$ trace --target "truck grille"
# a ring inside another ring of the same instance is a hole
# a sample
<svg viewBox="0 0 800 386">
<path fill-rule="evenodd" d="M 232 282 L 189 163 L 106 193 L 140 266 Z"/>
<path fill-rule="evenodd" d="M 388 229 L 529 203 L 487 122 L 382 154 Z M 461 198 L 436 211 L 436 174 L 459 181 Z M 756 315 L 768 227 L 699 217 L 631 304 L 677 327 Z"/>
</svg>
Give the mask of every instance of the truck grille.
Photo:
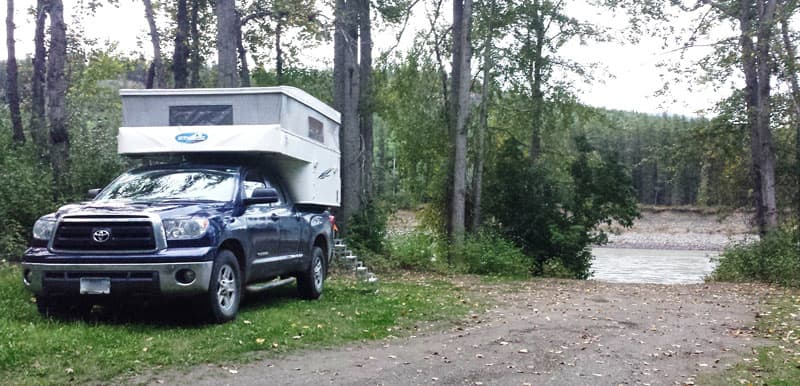
<svg viewBox="0 0 800 386">
<path fill-rule="evenodd" d="M 52 241 L 52 249 L 62 251 L 118 252 L 144 252 L 156 250 L 157 245 L 155 240 L 153 223 L 147 219 L 137 218 L 124 219 L 120 218 L 109 219 L 105 218 L 90 219 L 86 218 L 65 218 L 59 224 Z"/>
</svg>

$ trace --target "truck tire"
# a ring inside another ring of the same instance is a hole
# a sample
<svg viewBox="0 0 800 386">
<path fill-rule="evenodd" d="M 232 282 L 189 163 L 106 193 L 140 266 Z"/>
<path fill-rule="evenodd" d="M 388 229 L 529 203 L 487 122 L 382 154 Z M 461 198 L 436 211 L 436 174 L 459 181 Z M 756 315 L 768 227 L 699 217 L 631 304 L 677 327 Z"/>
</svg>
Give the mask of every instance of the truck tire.
<svg viewBox="0 0 800 386">
<path fill-rule="evenodd" d="M 211 280 L 206 298 L 209 316 L 210 320 L 215 323 L 223 323 L 235 319 L 239 306 L 242 295 L 242 284 L 239 264 L 234 253 L 228 250 L 220 250 L 214 262 L 211 276 Z"/>
<path fill-rule="evenodd" d="M 312 250 L 311 255 L 312 257 L 307 270 L 298 274 L 297 277 L 297 286 L 300 297 L 304 299 L 313 300 L 317 299 L 322 295 L 325 277 L 325 268 L 323 259 L 324 253 L 321 248 L 315 246 Z"/>
</svg>

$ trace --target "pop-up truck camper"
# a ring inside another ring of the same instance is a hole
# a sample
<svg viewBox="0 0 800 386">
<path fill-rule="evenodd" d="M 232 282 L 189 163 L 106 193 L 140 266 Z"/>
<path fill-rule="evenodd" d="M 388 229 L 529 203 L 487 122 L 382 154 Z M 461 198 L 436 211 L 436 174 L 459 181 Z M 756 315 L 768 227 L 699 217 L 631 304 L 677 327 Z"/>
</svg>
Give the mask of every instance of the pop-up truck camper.
<svg viewBox="0 0 800 386">
<path fill-rule="evenodd" d="M 340 203 L 339 150 L 339 112 L 303 91 L 290 87 L 205 89 L 122 90 L 123 124 L 118 133 L 118 153 L 145 160 L 148 165 L 126 172 L 102 189 L 90 189 L 91 201 L 68 205 L 38 219 L 33 230 L 33 237 L 23 259 L 23 282 L 35 294 L 39 311 L 45 314 L 86 310 L 97 304 L 161 297 L 185 299 L 212 321 L 224 322 L 235 318 L 244 289 L 263 289 L 296 281 L 299 295 L 312 300 L 321 296 L 333 250 L 332 236 L 333 218 L 328 211 Z"/>
</svg>

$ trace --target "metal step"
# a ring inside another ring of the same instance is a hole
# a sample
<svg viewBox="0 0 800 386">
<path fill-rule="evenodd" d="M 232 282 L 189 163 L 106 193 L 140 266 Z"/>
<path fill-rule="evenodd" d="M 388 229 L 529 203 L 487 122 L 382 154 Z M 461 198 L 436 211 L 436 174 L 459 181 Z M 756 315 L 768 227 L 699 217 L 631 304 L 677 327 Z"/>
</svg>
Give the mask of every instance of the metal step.
<svg viewBox="0 0 800 386">
<path fill-rule="evenodd" d="M 369 273 L 368 268 L 362 265 L 360 265 L 355 268 L 357 278 L 360 280 L 365 281 L 368 277 Z M 359 264 L 361 264 L 360 261 Z"/>
<path fill-rule="evenodd" d="M 262 283 L 257 283 L 249 285 L 245 288 L 249 292 L 259 292 L 274 288 L 285 285 L 293 283 L 296 279 L 294 277 L 290 277 L 285 279 L 277 278 L 271 281 Z"/>
<path fill-rule="evenodd" d="M 353 251 L 348 249 L 343 239 L 334 239 L 334 256 L 343 261 L 343 264 L 346 269 L 352 269 L 355 273 L 357 279 L 367 283 L 378 283 L 378 278 L 374 273 L 370 272 L 368 268 L 364 265 L 362 261 L 359 261 L 357 256 L 353 255 Z"/>
<path fill-rule="evenodd" d="M 342 258 L 344 262 L 344 266 L 347 268 L 354 268 L 356 267 L 358 263 L 357 256 L 351 255 L 347 256 L 345 256 Z"/>
</svg>

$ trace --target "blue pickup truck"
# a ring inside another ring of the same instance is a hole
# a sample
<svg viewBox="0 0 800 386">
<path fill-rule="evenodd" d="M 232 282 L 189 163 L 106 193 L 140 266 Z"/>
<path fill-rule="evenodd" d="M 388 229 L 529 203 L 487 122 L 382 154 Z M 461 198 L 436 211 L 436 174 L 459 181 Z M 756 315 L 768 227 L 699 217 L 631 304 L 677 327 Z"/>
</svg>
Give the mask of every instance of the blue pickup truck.
<svg viewBox="0 0 800 386">
<path fill-rule="evenodd" d="M 299 295 L 307 300 L 321 297 L 332 253 L 333 218 L 326 207 L 295 203 L 281 180 L 261 162 L 216 162 L 212 160 L 197 161 L 141 167 L 124 173 L 104 188 L 90 191 L 91 201 L 64 206 L 56 212 L 41 217 L 34 226 L 32 241 L 23 258 L 23 281 L 28 290 L 34 293 L 39 311 L 44 314 L 125 298 L 146 297 L 185 297 L 197 302 L 212 322 L 226 322 L 235 318 L 245 289 L 248 285 L 296 279 Z"/>
</svg>

